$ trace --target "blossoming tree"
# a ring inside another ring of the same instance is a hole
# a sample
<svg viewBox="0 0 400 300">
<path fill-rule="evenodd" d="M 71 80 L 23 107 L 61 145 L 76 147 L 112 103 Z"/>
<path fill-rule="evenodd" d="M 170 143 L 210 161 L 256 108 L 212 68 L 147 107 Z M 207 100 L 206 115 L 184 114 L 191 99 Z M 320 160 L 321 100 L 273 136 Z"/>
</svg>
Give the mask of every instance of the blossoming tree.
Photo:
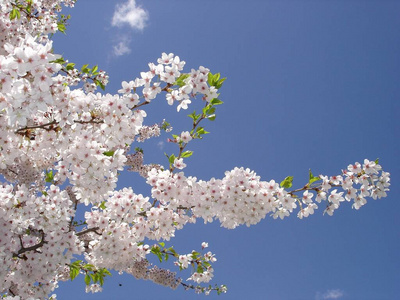
<svg viewBox="0 0 400 300">
<path fill-rule="evenodd" d="M 89 291 L 100 291 L 105 278 L 113 270 L 133 275 L 137 279 L 143 279 L 175 289 L 180 286 L 208 294 L 214 290 L 218 293 L 226 292 L 226 286 L 201 286 L 212 279 L 215 255 L 205 249 L 209 246 L 204 242 L 199 250 L 180 254 L 172 247 L 166 247 L 164 241 L 169 241 L 177 230 L 201 218 L 205 223 L 220 220 L 221 226 L 231 229 L 244 224 L 248 226 L 256 224 L 268 215 L 282 219 L 295 212 L 299 218 L 309 217 L 321 204 L 328 215 L 332 215 L 342 202 L 352 202 L 353 208 L 358 209 L 366 203 L 369 197 L 376 199 L 385 197 L 390 183 L 389 173 L 382 171 L 378 161 L 365 160 L 350 165 L 337 176 L 313 175 L 310 170 L 308 182 L 301 188 L 292 189 L 292 176 L 281 182 L 263 181 L 250 169 L 238 168 L 226 172 L 224 178 L 205 181 L 184 174 L 185 160 L 192 155 L 188 145 L 194 140 L 200 140 L 207 132 L 205 127 L 208 121 L 215 121 L 217 106 L 222 104 L 218 91 L 225 80 L 205 67 L 189 71 L 184 70 L 185 62 L 175 55 L 165 53 L 135 80 L 123 81 L 117 95 L 96 92 L 105 89 L 109 77 L 96 66 L 85 65 L 78 68 L 61 56 L 53 53 L 50 37 L 58 31 L 64 32 L 68 17 L 60 14 L 61 5 L 74 6 L 74 0 L 0 0 L 0 172 L 3 181 L 0 185 L 0 292 L 8 299 L 56 298 L 52 293 L 59 282 L 74 279 L 81 273 Z M 172 134 L 170 125 L 166 122 L 149 126 L 144 125 L 146 105 L 150 105 L 162 93 L 169 105 L 176 105 L 177 111 L 188 110 L 192 103 L 202 108 L 190 113 L 192 126 L 185 131 Z M 167 156 L 166 165 L 144 164 L 144 153 L 138 146 L 150 138 L 160 135 L 163 130 L 170 136 L 169 142 L 176 145 L 176 152 Z M 150 190 L 150 196 L 135 194 L 132 188 L 116 189 L 118 174 L 125 169 L 138 173 L 145 178 Z M 148 257 L 154 255 L 161 261 L 169 259 L 175 260 L 176 272 L 150 263 Z M 178 277 L 177 271 L 192 268 L 191 276 L 185 281 Z M 84 219 L 80 220 L 76 217 L 77 210 L 85 210 Z"/>
</svg>

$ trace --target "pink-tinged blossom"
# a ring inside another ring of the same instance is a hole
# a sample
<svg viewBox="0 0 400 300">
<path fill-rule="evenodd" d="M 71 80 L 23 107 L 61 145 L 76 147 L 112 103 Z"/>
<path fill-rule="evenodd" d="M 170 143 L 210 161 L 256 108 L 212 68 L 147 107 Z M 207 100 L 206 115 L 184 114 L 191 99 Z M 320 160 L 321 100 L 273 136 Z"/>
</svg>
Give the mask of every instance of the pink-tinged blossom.
<svg viewBox="0 0 400 300">
<path fill-rule="evenodd" d="M 183 158 L 178 159 L 177 157 L 174 161 L 173 165 L 178 169 L 182 169 L 186 167 L 186 165 L 183 161 Z"/>
<path fill-rule="evenodd" d="M 302 202 L 305 203 L 311 203 L 312 201 L 313 193 L 312 193 L 307 190 L 308 191 L 303 192 Z"/>
<path fill-rule="evenodd" d="M 365 159 L 364 162 L 363 166 L 363 170 L 364 170 L 366 174 L 377 174 L 381 169 L 380 165 L 376 164 L 374 161 L 370 161 L 367 159 Z"/>
<path fill-rule="evenodd" d="M 180 136 L 180 140 L 185 143 L 187 143 L 192 140 L 192 138 L 190 132 L 186 131 L 182 132 Z"/>
<path fill-rule="evenodd" d="M 356 174 L 360 173 L 362 169 L 361 168 L 361 164 L 357 162 L 348 166 L 348 170 L 353 173 L 357 173 Z"/>
<path fill-rule="evenodd" d="M 118 90 L 118 93 L 126 94 L 130 94 L 132 90 L 135 86 L 134 82 L 133 81 L 127 82 L 128 81 L 124 81 L 120 84 L 122 85 L 122 89 Z"/>
<path fill-rule="evenodd" d="M 179 258 L 179 264 L 181 268 L 186 269 L 192 261 L 192 255 L 190 254 L 186 255 L 180 255 Z"/>
<path fill-rule="evenodd" d="M 177 107 L 177 111 L 179 112 L 181 108 L 186 110 L 188 108 L 188 104 L 192 103 L 191 102 L 191 100 L 187 99 L 183 100 L 182 99 Z"/>
</svg>

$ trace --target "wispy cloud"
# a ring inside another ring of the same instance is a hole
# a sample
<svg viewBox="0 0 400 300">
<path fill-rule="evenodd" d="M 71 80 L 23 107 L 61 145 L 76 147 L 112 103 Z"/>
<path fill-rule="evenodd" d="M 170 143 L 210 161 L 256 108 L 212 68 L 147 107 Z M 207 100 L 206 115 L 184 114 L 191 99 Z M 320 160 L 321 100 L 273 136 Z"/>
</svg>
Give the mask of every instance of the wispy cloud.
<svg viewBox="0 0 400 300">
<path fill-rule="evenodd" d="M 115 5 L 114 13 L 111 22 L 111 26 L 121 28 L 125 27 L 124 34 L 122 34 L 119 32 L 114 40 L 112 48 L 112 55 L 118 57 L 127 54 L 131 52 L 130 44 L 132 35 L 130 31 L 133 30 L 139 30 L 141 31 L 145 28 L 147 20 L 149 19 L 149 15 L 147 11 L 138 5 L 137 6 L 136 0 L 127 0 L 126 2 L 120 3 Z"/>
<path fill-rule="evenodd" d="M 148 12 L 141 7 L 136 4 L 136 0 L 128 0 L 127 2 L 120 4 L 116 5 L 112 20 L 112 26 L 121 27 L 127 25 L 132 28 L 135 29 L 143 30 L 149 17 Z"/>
<path fill-rule="evenodd" d="M 127 54 L 128 54 L 131 52 L 131 48 L 130 50 L 129 46 L 131 39 L 128 37 L 121 37 L 113 47 L 113 54 L 116 56 L 121 56 Z"/>
<path fill-rule="evenodd" d="M 344 296 L 344 292 L 342 290 L 338 289 L 334 289 L 330 290 L 325 291 L 327 292 L 322 293 L 318 292 L 316 295 L 315 299 L 318 300 L 324 300 L 335 299 L 339 299 L 343 297 Z"/>
<path fill-rule="evenodd" d="M 161 150 L 164 148 L 165 144 L 163 141 L 161 141 L 157 143 L 158 148 Z"/>
</svg>

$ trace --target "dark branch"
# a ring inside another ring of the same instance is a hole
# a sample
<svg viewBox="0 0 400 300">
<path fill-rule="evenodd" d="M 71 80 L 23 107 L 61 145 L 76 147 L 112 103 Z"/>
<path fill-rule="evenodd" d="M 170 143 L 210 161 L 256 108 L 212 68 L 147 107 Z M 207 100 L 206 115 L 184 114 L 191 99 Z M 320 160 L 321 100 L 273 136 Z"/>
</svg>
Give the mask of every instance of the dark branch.
<svg viewBox="0 0 400 300">
<path fill-rule="evenodd" d="M 20 245 L 21 247 L 17 253 L 13 253 L 13 257 L 15 257 L 26 260 L 28 258 L 24 255 L 21 256 L 21 254 L 23 254 L 29 251 L 34 251 L 40 253 L 37 249 L 41 248 L 47 241 L 45 241 L 45 234 L 43 230 L 40 230 L 41 237 L 41 241 L 39 243 L 29 247 L 24 247 L 21 235 L 19 235 Z"/>
<path fill-rule="evenodd" d="M 96 231 L 100 229 L 99 227 L 93 227 L 95 228 L 90 228 L 77 233 L 76 234 L 78 237 L 90 232 L 93 232 L 98 235 L 100 235 L 102 234 Z"/>
</svg>

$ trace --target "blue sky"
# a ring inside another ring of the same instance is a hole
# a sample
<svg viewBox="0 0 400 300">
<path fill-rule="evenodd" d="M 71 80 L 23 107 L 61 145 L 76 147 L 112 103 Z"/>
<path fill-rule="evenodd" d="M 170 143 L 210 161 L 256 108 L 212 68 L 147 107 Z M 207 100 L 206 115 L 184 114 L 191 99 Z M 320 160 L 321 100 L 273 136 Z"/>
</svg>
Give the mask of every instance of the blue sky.
<svg viewBox="0 0 400 300">
<path fill-rule="evenodd" d="M 72 17 L 66 35 L 55 35 L 55 51 L 78 65 L 96 64 L 110 74 L 110 82 L 106 91 L 115 94 L 123 80 L 133 80 L 164 52 L 173 52 L 186 61 L 187 70 L 203 65 L 227 78 L 219 97 L 226 103 L 217 109 L 217 120 L 205 125 L 210 135 L 189 145 L 194 154 L 187 162 L 185 173 L 204 179 L 223 177 L 224 172 L 238 166 L 249 167 L 264 179 L 280 181 L 289 175 L 294 176 L 294 187 L 301 187 L 306 183 L 309 167 L 315 174 L 336 175 L 349 164 L 366 158 L 373 160 L 379 157 L 382 167 L 391 174 L 392 186 L 387 198 L 375 201 L 371 199 L 358 211 L 351 209 L 351 205 L 342 205 L 333 217 L 323 216 L 322 204 L 313 216 L 300 220 L 294 215 L 282 221 L 268 217 L 256 226 L 228 230 L 220 227 L 218 223 L 189 225 L 170 242 L 179 252 L 186 253 L 199 248 L 202 241 L 209 241 L 209 250 L 216 254 L 214 283 L 228 285 L 228 293 L 220 296 L 212 295 L 207 299 L 399 299 L 400 262 L 398 255 L 400 248 L 399 188 L 400 78 L 400 33 L 400 1 L 232 1 L 191 1 L 159 0 L 135 1 L 78 0 L 75 8 L 67 11 Z M 83 277 L 71 283 L 61 283 L 57 293 L 60 299 L 112 299 L 199 299 L 204 297 L 182 289 L 175 291 L 127 276 L 114 276 L 105 282 L 103 294 L 85 295 Z M 149 125 L 166 118 L 178 132 L 189 128 L 190 122 L 185 113 L 179 114 L 161 97 L 147 108 Z M 166 163 L 164 153 L 174 151 L 165 141 L 169 136 L 165 135 L 143 145 L 146 162 Z M 118 181 L 121 187 L 131 185 L 137 193 L 148 195 L 149 191 L 142 179 L 128 172 Z M 130 4 L 130 14 L 117 10 L 116 4 Z M 189 277 L 189 273 L 182 273 L 183 278 Z"/>
</svg>

